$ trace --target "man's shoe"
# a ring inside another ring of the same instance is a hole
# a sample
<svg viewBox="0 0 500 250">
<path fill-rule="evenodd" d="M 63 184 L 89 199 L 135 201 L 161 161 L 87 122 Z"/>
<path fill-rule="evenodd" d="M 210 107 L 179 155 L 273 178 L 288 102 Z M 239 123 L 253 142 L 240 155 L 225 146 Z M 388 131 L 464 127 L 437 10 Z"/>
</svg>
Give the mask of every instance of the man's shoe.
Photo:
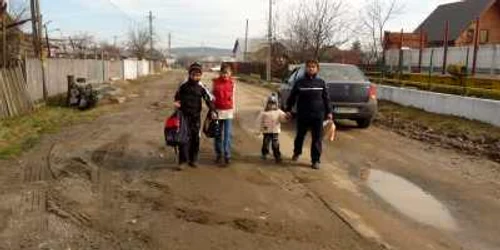
<svg viewBox="0 0 500 250">
<path fill-rule="evenodd" d="M 261 155 L 261 160 L 267 160 L 267 155 Z"/>
<path fill-rule="evenodd" d="M 198 166 L 196 162 L 191 162 L 190 161 L 189 166 L 193 168 L 198 168 Z"/>
<path fill-rule="evenodd" d="M 216 164 L 220 164 L 222 159 L 222 157 L 218 156 L 217 158 L 216 156 L 215 162 Z"/>
<path fill-rule="evenodd" d="M 312 166 L 313 169 L 318 170 L 320 169 L 320 164 L 318 163 L 313 163 Z"/>
<path fill-rule="evenodd" d="M 297 162 L 299 159 L 300 155 L 298 155 L 294 154 L 292 158 L 293 163 L 294 162 Z"/>
<path fill-rule="evenodd" d="M 276 164 L 282 164 L 283 162 L 282 158 L 276 158 L 275 161 Z"/>
<path fill-rule="evenodd" d="M 186 164 L 184 163 L 180 163 L 182 164 L 179 164 L 175 170 L 179 171 L 183 171 L 186 167 Z"/>
<path fill-rule="evenodd" d="M 229 158 L 225 158 L 225 164 L 226 166 L 231 164 L 231 159 Z"/>
</svg>

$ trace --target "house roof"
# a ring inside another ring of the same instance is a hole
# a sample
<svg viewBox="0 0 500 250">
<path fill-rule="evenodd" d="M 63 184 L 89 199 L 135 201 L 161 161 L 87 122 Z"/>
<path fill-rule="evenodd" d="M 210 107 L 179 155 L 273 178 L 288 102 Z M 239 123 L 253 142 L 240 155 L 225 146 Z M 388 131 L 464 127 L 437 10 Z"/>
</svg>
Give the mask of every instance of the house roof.
<svg viewBox="0 0 500 250">
<path fill-rule="evenodd" d="M 250 53 L 256 52 L 263 48 L 267 46 L 268 42 L 267 39 L 255 38 L 248 38 L 248 43 L 247 52 Z M 236 53 L 240 48 L 243 52 L 245 48 L 245 38 L 238 38 L 235 43 L 234 50 L 233 48 L 233 53 Z"/>
<path fill-rule="evenodd" d="M 427 18 L 415 31 L 415 33 L 420 32 L 421 29 L 427 33 L 428 41 L 444 41 L 444 30 L 446 21 L 449 21 L 449 32 L 451 40 L 456 40 L 465 29 L 477 18 L 492 5 L 497 1 L 495 0 L 465 0 L 463 1 L 440 5 Z"/>
</svg>

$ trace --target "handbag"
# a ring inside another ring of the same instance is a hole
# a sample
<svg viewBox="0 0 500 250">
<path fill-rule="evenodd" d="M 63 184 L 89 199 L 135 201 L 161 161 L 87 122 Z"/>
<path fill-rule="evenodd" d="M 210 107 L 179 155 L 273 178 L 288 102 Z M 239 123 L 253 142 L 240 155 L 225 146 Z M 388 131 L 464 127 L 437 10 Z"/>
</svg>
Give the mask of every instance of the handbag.
<svg viewBox="0 0 500 250">
<path fill-rule="evenodd" d="M 208 113 L 203 125 L 203 132 L 207 138 L 216 138 L 221 136 L 221 132 L 219 120 L 215 119 L 212 119 L 211 113 L 210 112 Z"/>
</svg>

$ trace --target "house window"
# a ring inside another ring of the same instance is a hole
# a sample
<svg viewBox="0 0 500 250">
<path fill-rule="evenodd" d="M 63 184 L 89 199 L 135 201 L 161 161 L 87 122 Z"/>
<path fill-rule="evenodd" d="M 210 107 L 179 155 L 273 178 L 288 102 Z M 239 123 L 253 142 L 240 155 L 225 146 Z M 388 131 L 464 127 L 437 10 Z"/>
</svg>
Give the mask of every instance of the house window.
<svg viewBox="0 0 500 250">
<path fill-rule="evenodd" d="M 488 43 L 489 41 L 489 34 L 488 30 L 480 30 L 480 34 L 479 43 L 484 44 L 484 43 Z"/>
</svg>

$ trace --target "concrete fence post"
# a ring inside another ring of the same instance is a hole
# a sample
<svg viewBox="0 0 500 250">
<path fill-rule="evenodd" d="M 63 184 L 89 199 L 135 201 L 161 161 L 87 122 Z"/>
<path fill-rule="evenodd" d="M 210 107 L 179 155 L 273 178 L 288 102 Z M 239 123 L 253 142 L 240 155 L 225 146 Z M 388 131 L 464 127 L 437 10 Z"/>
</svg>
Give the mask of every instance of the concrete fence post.
<svg viewBox="0 0 500 250">
<path fill-rule="evenodd" d="M 490 73 L 493 77 L 494 76 L 496 72 L 496 65 L 497 49 L 497 45 L 493 44 L 492 45 L 492 54 L 491 52 L 492 57 Z"/>
</svg>

